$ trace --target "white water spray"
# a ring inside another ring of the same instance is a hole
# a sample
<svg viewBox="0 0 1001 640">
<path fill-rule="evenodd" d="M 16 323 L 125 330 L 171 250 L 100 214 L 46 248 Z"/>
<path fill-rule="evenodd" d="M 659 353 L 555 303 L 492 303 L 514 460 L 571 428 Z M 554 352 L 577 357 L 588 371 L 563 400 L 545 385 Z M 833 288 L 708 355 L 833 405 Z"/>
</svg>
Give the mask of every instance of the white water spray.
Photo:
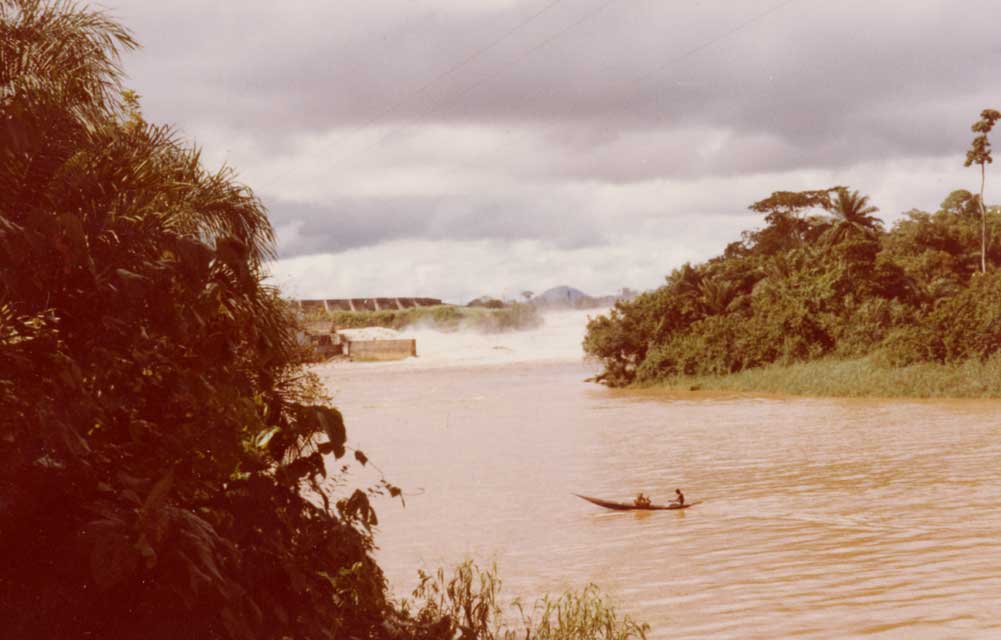
<svg viewBox="0 0 1001 640">
<path fill-rule="evenodd" d="M 606 313 L 606 309 L 551 311 L 544 313 L 544 325 L 535 329 L 497 333 L 485 333 L 472 329 L 453 331 L 442 331 L 429 328 L 413 327 L 401 330 L 399 338 L 416 338 L 418 357 L 394 362 L 348 363 L 333 365 L 367 368 L 416 369 L 451 367 L 472 367 L 527 363 L 581 362 L 584 357 L 582 345 L 588 319 Z"/>
</svg>

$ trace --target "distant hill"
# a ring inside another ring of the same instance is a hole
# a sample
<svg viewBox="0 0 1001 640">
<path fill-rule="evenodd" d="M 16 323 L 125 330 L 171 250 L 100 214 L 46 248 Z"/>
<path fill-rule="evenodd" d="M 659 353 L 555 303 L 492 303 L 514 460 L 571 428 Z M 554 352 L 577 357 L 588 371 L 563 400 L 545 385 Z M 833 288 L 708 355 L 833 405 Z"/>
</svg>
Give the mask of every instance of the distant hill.
<svg viewBox="0 0 1001 640">
<path fill-rule="evenodd" d="M 593 298 L 580 290 L 569 286 L 557 286 L 533 297 L 532 302 L 539 306 L 564 307 L 574 308 L 580 306 L 581 303 L 589 303 Z"/>
<path fill-rule="evenodd" d="M 564 285 L 552 288 L 531 298 L 531 303 L 536 306 L 547 308 L 571 308 L 584 309 L 610 307 L 617 301 L 634 297 L 636 293 L 628 289 L 623 289 L 619 294 L 596 297 L 588 294 L 576 288 Z"/>
</svg>

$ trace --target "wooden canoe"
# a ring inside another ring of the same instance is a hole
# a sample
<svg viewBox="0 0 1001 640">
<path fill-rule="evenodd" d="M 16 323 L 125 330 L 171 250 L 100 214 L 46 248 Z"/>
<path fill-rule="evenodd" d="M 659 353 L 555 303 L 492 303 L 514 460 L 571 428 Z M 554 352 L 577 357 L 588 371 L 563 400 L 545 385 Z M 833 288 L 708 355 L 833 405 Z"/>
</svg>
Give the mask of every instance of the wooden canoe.
<svg viewBox="0 0 1001 640">
<path fill-rule="evenodd" d="M 599 506 L 609 509 L 621 511 L 638 510 L 654 511 L 657 510 L 673 510 L 686 509 L 702 503 L 698 501 L 681 505 L 676 504 L 662 505 L 653 504 L 646 506 L 638 506 L 632 502 L 628 503 L 605 500 L 578 494 L 573 495 Z"/>
</svg>

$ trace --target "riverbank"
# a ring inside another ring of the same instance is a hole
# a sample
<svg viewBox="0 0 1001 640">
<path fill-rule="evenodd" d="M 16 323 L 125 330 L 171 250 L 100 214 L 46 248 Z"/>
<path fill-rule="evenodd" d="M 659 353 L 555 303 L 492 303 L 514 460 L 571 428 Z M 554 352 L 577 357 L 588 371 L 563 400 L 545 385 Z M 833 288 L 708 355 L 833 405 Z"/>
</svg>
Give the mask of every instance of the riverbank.
<svg viewBox="0 0 1001 640">
<path fill-rule="evenodd" d="M 703 375 L 674 377 L 647 384 L 633 385 L 639 389 L 664 389 L 674 391 L 721 391 L 821 397 L 878 398 L 1001 398 L 1001 357 L 984 361 L 970 360 L 960 364 L 943 364 L 923 363 L 900 367 L 883 366 L 868 357 L 856 359 L 825 359 L 789 365 L 773 365 L 750 369 L 724 376 Z"/>
</svg>

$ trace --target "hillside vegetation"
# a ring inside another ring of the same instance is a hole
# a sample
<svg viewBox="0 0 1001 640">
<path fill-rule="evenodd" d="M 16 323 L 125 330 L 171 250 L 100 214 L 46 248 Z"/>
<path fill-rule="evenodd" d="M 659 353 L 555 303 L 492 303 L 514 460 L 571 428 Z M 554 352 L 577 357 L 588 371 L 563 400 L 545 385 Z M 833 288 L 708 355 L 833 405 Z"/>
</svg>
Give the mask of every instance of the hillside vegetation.
<svg viewBox="0 0 1001 640">
<path fill-rule="evenodd" d="M 777 192 L 749 208 L 765 214 L 765 226 L 728 245 L 722 254 L 700 265 L 686 265 L 669 275 L 664 286 L 616 306 L 609 314 L 590 321 L 584 343 L 586 352 L 605 366 L 598 379 L 612 386 L 666 382 L 673 385 L 840 395 L 833 382 L 822 377 L 803 389 L 793 381 L 811 369 L 795 368 L 778 383 L 776 366 L 818 362 L 811 370 L 820 372 L 834 360 L 856 360 L 854 376 L 861 381 L 860 372 L 896 382 L 892 386 L 856 384 L 854 395 L 942 395 L 945 388 L 959 395 L 997 395 L 999 385 L 976 379 L 998 369 L 996 364 L 987 367 L 1001 347 L 1001 211 L 996 207 L 981 207 L 979 196 L 964 190 L 950 192 L 936 212 L 910 211 L 887 232 L 867 198 L 842 186 L 817 191 Z M 929 379 L 944 376 L 954 382 L 943 385 Z M 768 376 L 754 373 L 757 369 L 770 366 Z M 742 376 L 713 382 L 742 371 Z M 973 377 L 957 383 L 956 375 Z"/>
<path fill-rule="evenodd" d="M 394 310 L 364 311 L 335 311 L 312 314 L 307 318 L 312 327 L 321 324 L 342 329 L 378 326 L 400 330 L 410 327 L 435 329 L 441 331 L 472 330 L 489 333 L 537 328 L 543 324 L 542 314 L 537 308 L 528 304 L 515 303 L 499 308 L 477 307 L 462 307 L 445 305 Z"/>
</svg>

